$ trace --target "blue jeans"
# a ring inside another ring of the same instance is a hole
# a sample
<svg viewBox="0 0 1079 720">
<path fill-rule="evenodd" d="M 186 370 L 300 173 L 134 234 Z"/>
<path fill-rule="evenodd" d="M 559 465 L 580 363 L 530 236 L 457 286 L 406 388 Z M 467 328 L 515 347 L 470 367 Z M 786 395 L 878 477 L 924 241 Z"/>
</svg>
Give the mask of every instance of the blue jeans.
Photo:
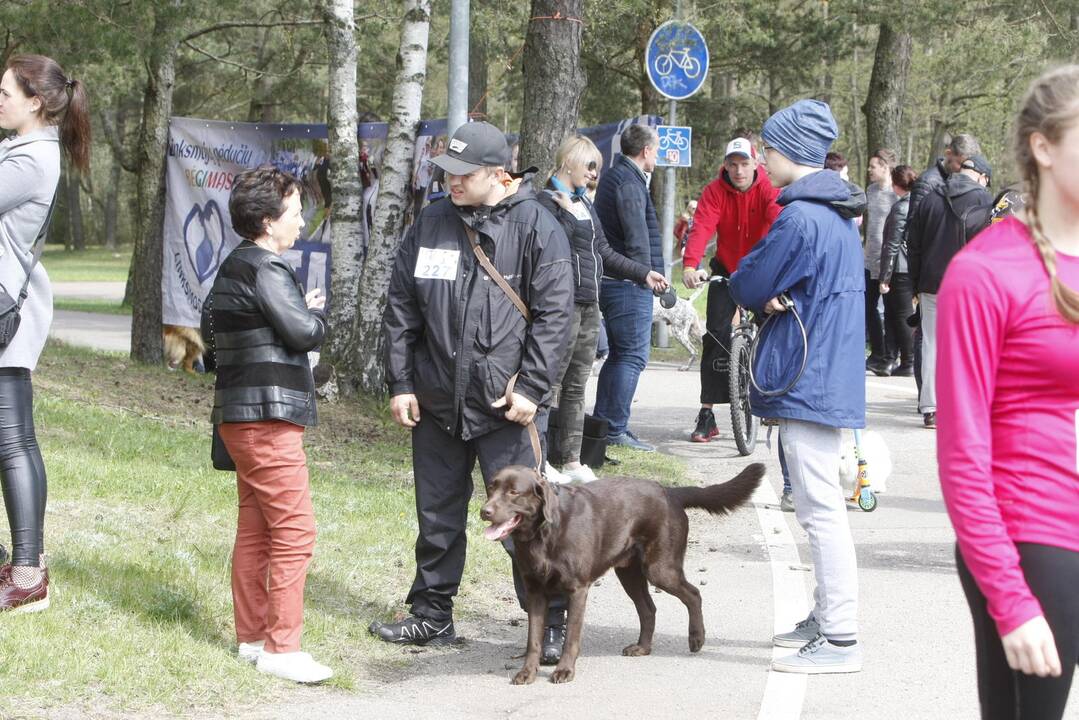
<svg viewBox="0 0 1079 720">
<path fill-rule="evenodd" d="M 605 321 L 610 351 L 598 377 L 597 396 L 593 415 L 608 420 L 610 436 L 618 435 L 627 432 L 632 402 L 640 375 L 648 361 L 650 349 L 653 297 L 651 291 L 628 282 L 602 279 L 599 305 Z"/>
</svg>

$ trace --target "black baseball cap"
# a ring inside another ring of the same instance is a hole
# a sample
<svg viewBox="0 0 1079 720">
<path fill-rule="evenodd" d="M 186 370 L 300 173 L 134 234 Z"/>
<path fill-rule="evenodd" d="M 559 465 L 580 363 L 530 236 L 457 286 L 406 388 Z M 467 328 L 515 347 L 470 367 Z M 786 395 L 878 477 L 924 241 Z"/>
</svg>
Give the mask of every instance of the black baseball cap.
<svg viewBox="0 0 1079 720">
<path fill-rule="evenodd" d="M 983 155 L 977 154 L 969 157 L 962 163 L 961 168 L 973 170 L 981 174 L 986 176 L 987 180 L 991 181 L 992 177 L 992 167 Z"/>
<path fill-rule="evenodd" d="M 512 155 L 504 133 L 488 122 L 474 122 L 464 124 L 456 130 L 448 145 L 446 152 L 432 159 L 432 163 L 452 175 L 466 175 L 484 167 L 510 167 Z"/>
</svg>

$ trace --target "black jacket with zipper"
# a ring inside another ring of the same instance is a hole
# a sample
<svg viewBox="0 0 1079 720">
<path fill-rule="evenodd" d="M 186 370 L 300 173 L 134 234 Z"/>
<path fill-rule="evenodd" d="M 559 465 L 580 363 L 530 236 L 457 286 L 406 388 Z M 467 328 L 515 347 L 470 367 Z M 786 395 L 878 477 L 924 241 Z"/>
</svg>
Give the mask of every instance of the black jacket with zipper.
<svg viewBox="0 0 1079 720">
<path fill-rule="evenodd" d="M 271 420 L 282 420 L 303 426 L 314 426 L 317 422 L 313 377 L 307 354 L 321 344 L 326 330 L 324 311 L 308 309 L 302 288 L 291 266 L 281 257 L 245 239 L 229 255 L 220 268 L 202 311 L 201 330 L 208 352 L 213 353 L 216 364 L 215 396 L 211 419 L 214 424 Z"/>
<path fill-rule="evenodd" d="M 509 377 L 519 372 L 515 391 L 542 407 L 549 402 L 551 385 L 557 381 L 558 362 L 569 339 L 574 290 L 568 242 L 559 224 L 539 203 L 526 177 L 515 192 L 493 207 L 458 208 L 446 197 L 427 206 L 409 230 L 397 253 L 390 283 L 383 326 L 387 381 L 392 395 L 414 393 L 422 409 L 420 422 L 436 422 L 447 432 L 468 440 L 504 426 L 506 408 L 494 409 L 491 404 L 504 396 Z M 503 291 L 487 274 L 474 256 L 464 227 L 466 223 L 476 231 L 478 241 L 490 260 L 531 311 L 532 323 L 528 324 Z M 430 272 L 433 259 L 441 264 L 440 272 Z"/>
<path fill-rule="evenodd" d="M 908 253 L 905 235 L 910 199 L 909 193 L 897 201 L 892 207 L 885 221 L 879 271 L 879 283 L 890 283 L 893 274 L 905 274 L 909 272 Z"/>
<path fill-rule="evenodd" d="M 587 198 L 582 196 L 571 196 L 574 209 L 579 209 L 577 214 L 560 206 L 554 198 L 555 187 L 549 183 L 546 189 L 538 195 L 539 202 L 552 213 L 563 229 L 569 241 L 575 278 L 575 302 L 579 304 L 593 304 L 599 301 L 600 280 L 604 275 L 618 279 L 632 280 L 643 285 L 651 268 L 618 253 L 610 246 L 594 208 Z"/>
</svg>

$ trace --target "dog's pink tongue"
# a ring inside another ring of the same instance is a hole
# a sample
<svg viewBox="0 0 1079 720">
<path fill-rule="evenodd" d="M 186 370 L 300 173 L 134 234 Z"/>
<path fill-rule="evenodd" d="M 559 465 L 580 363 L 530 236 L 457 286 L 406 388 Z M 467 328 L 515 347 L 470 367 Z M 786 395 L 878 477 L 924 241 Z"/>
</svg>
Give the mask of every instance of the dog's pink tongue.
<svg viewBox="0 0 1079 720">
<path fill-rule="evenodd" d="M 500 541 L 506 538 L 518 524 L 520 521 L 520 515 L 514 515 L 511 519 L 501 524 L 488 526 L 484 531 L 485 536 L 488 540 L 495 541 Z"/>
</svg>

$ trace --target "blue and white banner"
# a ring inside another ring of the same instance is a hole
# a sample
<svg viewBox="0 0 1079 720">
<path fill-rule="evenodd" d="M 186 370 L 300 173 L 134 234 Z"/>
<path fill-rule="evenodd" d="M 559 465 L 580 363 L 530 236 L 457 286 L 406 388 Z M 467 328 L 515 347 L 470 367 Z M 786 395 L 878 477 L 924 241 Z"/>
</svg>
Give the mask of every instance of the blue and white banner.
<svg viewBox="0 0 1079 720">
<path fill-rule="evenodd" d="M 329 227 L 332 190 L 329 179 L 330 164 L 326 125 L 244 123 L 172 117 L 166 161 L 166 204 L 163 231 L 163 323 L 198 328 L 202 306 L 222 262 L 241 239 L 232 230 L 228 209 L 229 196 L 236 175 L 246 169 L 268 162 L 296 176 L 301 182 L 305 226 L 299 242 L 285 254 L 307 291 L 319 287 L 329 294 L 331 263 Z M 405 221 L 409 224 L 425 203 L 445 195 L 429 160 L 444 152 L 447 144 L 445 120 L 421 121 L 418 131 L 411 184 L 414 198 Z M 363 194 L 361 233 L 364 249 L 370 233 L 388 127 L 385 123 L 362 123 L 358 128 L 360 144 L 358 161 Z M 644 116 L 582 129 L 581 133 L 594 141 L 603 155 L 604 167 L 609 167 L 619 148 L 620 135 L 631 123 L 658 125 L 660 117 Z"/>
</svg>

